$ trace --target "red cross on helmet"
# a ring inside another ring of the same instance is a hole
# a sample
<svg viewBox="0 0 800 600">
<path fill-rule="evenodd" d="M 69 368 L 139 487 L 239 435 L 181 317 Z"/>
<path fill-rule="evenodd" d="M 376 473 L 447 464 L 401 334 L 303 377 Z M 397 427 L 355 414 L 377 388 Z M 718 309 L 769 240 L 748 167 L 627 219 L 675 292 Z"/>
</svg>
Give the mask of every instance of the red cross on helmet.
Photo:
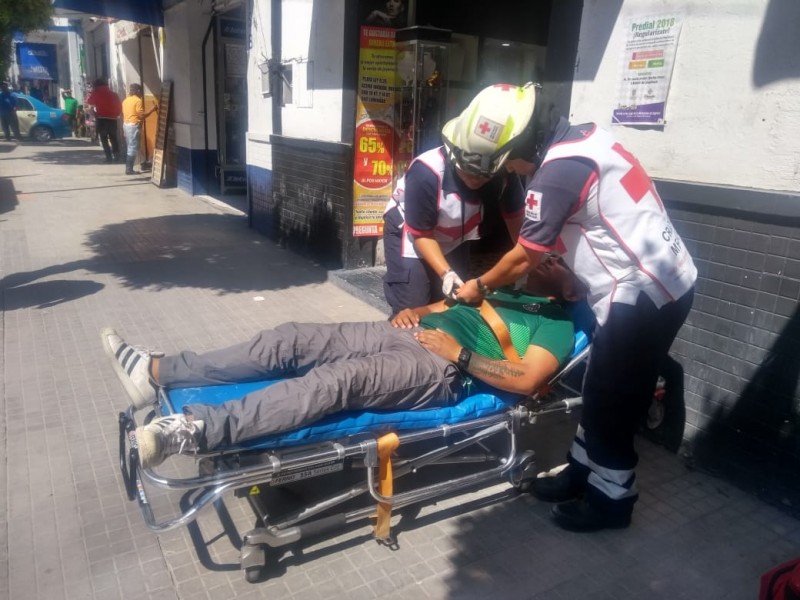
<svg viewBox="0 0 800 600">
<path fill-rule="evenodd" d="M 527 143 L 533 132 L 533 116 L 538 84 L 528 83 L 523 86 L 496 84 L 488 87 L 479 92 L 464 111 L 457 117 L 447 122 L 442 130 L 443 141 L 448 153 L 448 158 L 460 169 L 474 175 L 490 177 L 499 172 L 515 145 Z"/>
</svg>

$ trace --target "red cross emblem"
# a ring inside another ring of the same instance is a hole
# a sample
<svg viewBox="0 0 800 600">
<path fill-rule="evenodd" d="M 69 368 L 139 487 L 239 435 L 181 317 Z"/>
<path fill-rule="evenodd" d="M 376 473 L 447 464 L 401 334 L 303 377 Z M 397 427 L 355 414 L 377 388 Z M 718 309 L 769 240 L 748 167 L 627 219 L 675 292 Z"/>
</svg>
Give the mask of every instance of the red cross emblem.
<svg viewBox="0 0 800 600">
<path fill-rule="evenodd" d="M 542 193 L 531 190 L 529 190 L 526 195 L 525 219 L 536 221 L 541 221 L 541 209 Z"/>
<path fill-rule="evenodd" d="M 492 87 L 499 88 L 503 91 L 509 91 L 517 87 L 507 84 L 496 84 Z"/>
<path fill-rule="evenodd" d="M 478 126 L 481 133 L 485 135 L 486 134 L 491 130 L 491 127 L 488 122 L 484 121 L 483 121 Z"/>
</svg>

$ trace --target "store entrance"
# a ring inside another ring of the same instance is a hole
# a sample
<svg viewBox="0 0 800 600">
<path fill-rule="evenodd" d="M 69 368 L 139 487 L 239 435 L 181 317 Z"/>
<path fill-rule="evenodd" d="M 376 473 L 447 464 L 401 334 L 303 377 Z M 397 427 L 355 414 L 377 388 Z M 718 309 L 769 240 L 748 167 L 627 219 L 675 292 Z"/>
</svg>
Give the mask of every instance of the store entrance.
<svg viewBox="0 0 800 600">
<path fill-rule="evenodd" d="M 218 176 L 221 194 L 246 193 L 246 138 L 248 111 L 247 106 L 247 71 L 246 22 L 243 7 L 218 15 L 216 22 L 216 84 Z"/>
</svg>

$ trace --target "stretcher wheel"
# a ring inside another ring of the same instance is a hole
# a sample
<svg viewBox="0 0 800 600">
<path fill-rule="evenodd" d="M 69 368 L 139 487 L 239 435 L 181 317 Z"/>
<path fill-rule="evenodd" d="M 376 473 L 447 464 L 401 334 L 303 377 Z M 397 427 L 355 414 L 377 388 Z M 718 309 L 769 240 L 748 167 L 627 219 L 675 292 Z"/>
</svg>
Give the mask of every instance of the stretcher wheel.
<svg viewBox="0 0 800 600">
<path fill-rule="evenodd" d="M 243 569 L 245 580 L 249 583 L 256 583 L 260 580 L 262 568 L 256 567 L 250 567 L 246 569 Z"/>
<path fill-rule="evenodd" d="M 265 566 L 266 556 L 264 547 L 260 545 L 243 545 L 241 549 L 241 565 L 245 580 L 249 583 L 255 583 L 259 581 Z"/>
<path fill-rule="evenodd" d="M 537 476 L 535 461 L 534 460 L 535 454 L 531 449 L 522 454 L 516 466 L 509 472 L 509 480 L 512 486 L 520 493 L 524 493 L 529 490 L 532 482 Z"/>
</svg>

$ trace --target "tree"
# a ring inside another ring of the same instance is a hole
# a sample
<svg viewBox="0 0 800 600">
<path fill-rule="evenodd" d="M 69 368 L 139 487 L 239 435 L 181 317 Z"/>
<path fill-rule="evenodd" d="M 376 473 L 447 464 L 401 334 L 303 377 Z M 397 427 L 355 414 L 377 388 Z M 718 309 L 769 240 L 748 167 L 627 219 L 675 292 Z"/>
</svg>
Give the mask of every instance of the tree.
<svg viewBox="0 0 800 600">
<path fill-rule="evenodd" d="M 53 11 L 50 0 L 0 0 L 0 75 L 1 79 L 7 73 L 12 59 L 13 39 L 14 33 L 26 33 L 33 30 L 48 28 Z"/>
</svg>

